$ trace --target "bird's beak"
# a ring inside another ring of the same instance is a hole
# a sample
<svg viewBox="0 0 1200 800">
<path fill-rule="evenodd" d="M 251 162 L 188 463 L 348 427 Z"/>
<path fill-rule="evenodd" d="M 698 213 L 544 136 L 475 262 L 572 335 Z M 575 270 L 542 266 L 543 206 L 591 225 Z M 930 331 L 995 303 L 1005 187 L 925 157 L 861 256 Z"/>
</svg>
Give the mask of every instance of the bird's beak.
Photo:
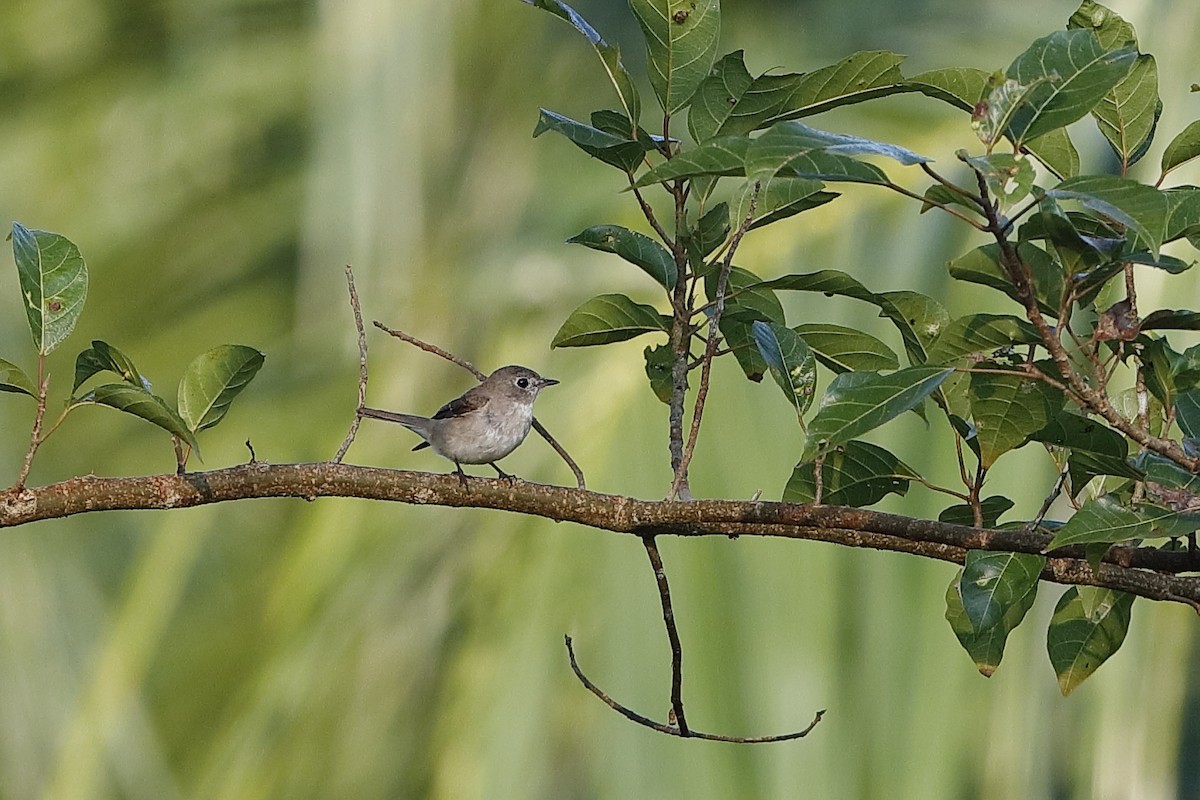
<svg viewBox="0 0 1200 800">
<path fill-rule="evenodd" d="M 558 384 L 559 382 L 558 380 L 546 378 L 542 378 L 542 387 L 550 386 Z"/>
</svg>

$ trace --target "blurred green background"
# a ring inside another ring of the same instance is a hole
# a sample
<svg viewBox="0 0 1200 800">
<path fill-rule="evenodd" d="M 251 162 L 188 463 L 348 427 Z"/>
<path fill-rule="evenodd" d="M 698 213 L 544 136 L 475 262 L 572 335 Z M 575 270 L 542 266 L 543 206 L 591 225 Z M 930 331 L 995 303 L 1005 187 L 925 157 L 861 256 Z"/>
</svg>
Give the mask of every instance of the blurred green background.
<svg viewBox="0 0 1200 800">
<path fill-rule="evenodd" d="M 114 513 L 39 523 L 0 534 L 0 798 L 127 798 L 1185 798 L 1200 797 L 1200 694 L 1187 680 L 1199 656 L 1195 615 L 1184 607 L 1138 602 L 1126 646 L 1069 700 L 1060 696 L 1044 650 L 1045 624 L 1061 588 L 1047 585 L 992 680 L 978 676 L 941 615 L 953 566 L 814 543 L 722 539 L 662 542 L 683 637 L 688 721 L 701 730 L 755 736 L 804 727 L 819 707 L 830 713 L 805 741 L 752 748 L 673 740 L 631 725 L 587 694 L 569 672 L 561 635 L 572 634 L 584 669 L 618 699 L 656 718 L 667 715 L 669 658 L 652 578 L 637 540 L 510 515 L 341 500 L 277 500 L 159 513 Z M 354 264 L 366 315 L 452 349 L 485 369 L 520 362 L 564 381 L 539 401 L 539 416 L 584 466 L 592 489 L 656 498 L 667 491 L 666 414 L 644 383 L 640 341 L 596 350 L 547 350 L 567 312 L 602 290 L 655 298 L 641 272 L 562 240 L 595 222 L 639 223 L 617 174 L 556 137 L 530 138 L 539 105 L 579 118 L 613 101 L 591 49 L 568 26 L 516 0 L 6 0 L 0 35 L 0 218 L 62 233 L 78 243 L 92 270 L 89 303 L 76 333 L 51 360 L 56 399 L 65 395 L 75 353 L 100 337 L 124 349 L 167 398 L 192 356 L 221 342 L 251 343 L 268 353 L 266 366 L 223 424 L 203 438 L 206 468 L 244 462 L 246 438 L 272 463 L 331 457 L 354 413 L 357 355 L 342 266 Z M 1036 37 L 1063 26 L 1075 0 L 1009 4 L 971 0 L 726 2 L 722 52 L 744 47 L 752 71 L 813 69 L 861 48 L 909 53 L 906 73 L 955 64 L 1001 69 Z M 765 276 L 836 267 L 879 289 L 913 288 L 943 299 L 956 315 L 999 297 L 949 287 L 943 262 L 977 243 L 962 226 L 868 187 L 845 187 L 844 199 L 746 238 L 738 263 Z M 692 474 L 698 496 L 778 498 L 798 455 L 802 436 L 775 386 L 751 384 L 720 364 Z M 78 411 L 40 453 L 33 485 L 81 474 L 168 472 L 174 459 L 162 431 L 106 408 Z M 1141 178 L 1150 179 L 1164 143 L 1200 112 L 1195 0 L 1111 0 L 1159 59 L 1164 115 Z M 945 162 L 975 142 L 963 114 L 919 96 L 902 96 L 816 118 L 814 125 L 896 142 Z M 458 368 L 372 332 L 371 404 L 426 413 L 471 383 Z M 367 421 L 348 461 L 444 471 L 407 431 Z M 1031 514 L 1054 473 L 1043 453 L 1001 461 L 994 488 Z M 34 367 L 11 262 L 0 258 L 0 356 Z M 876 439 L 946 481 L 955 471 L 916 417 L 896 421 Z M 620 0 L 576 3 L 639 74 L 643 58 L 636 25 Z M 28 401 L 0 396 L 0 485 L 16 477 L 33 412 Z M 544 443 L 532 440 L 505 464 L 527 478 L 570 484 L 571 476 Z M 862 323 L 863 307 L 821 297 L 788 298 L 789 319 Z M 885 508 L 933 516 L 945 503 L 918 488 Z M 1147 304 L 1197 287 L 1186 275 L 1168 286 L 1148 275 L 1139 294 Z M 1107 168 L 1100 138 L 1084 122 L 1076 134 L 1088 169 Z"/>
</svg>

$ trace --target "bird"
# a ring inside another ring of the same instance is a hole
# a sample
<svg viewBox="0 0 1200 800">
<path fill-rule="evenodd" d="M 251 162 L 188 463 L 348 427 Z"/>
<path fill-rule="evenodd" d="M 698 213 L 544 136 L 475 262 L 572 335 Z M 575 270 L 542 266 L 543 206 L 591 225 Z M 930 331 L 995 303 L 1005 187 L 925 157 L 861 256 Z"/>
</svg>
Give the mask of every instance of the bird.
<svg viewBox="0 0 1200 800">
<path fill-rule="evenodd" d="M 523 366 L 511 365 L 496 369 L 478 385 L 445 404 L 431 417 L 400 413 L 364 406 L 358 412 L 363 416 L 398 423 L 422 437 L 423 441 L 414 447 L 414 451 L 429 447 L 437 454 L 453 462 L 460 481 L 466 487 L 466 476 L 461 465 L 490 465 L 500 477 L 513 483 L 514 476 L 503 471 L 496 463 L 517 448 L 528 435 L 533 421 L 533 404 L 542 389 L 559 383 Z"/>
</svg>

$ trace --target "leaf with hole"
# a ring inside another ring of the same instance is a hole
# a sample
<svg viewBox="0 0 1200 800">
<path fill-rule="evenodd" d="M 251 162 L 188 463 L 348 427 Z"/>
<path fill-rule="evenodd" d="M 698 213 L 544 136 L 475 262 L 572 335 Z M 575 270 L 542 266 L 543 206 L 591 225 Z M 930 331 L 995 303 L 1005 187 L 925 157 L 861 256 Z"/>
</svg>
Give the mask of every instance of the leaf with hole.
<svg viewBox="0 0 1200 800">
<path fill-rule="evenodd" d="M 11 237 L 22 297 L 35 346 L 41 355 L 49 354 L 72 332 L 82 311 L 88 289 L 88 275 L 85 263 L 76 245 L 57 233 L 29 229 L 14 221 Z"/>
<path fill-rule="evenodd" d="M 573 312 L 559 329 L 551 343 L 551 347 L 574 347 L 600 345 L 627 340 L 646 333 L 669 331 L 671 322 L 669 318 L 663 317 L 653 307 L 635 302 L 626 296 L 619 294 L 604 294 L 587 301 Z"/>
<path fill-rule="evenodd" d="M 629 4 L 643 31 L 647 47 L 647 70 L 650 82 L 664 112 L 673 114 L 685 107 L 709 73 L 715 59 L 720 31 L 720 0 L 630 0 Z"/>
<path fill-rule="evenodd" d="M 254 348 L 242 345 L 221 345 L 202 354 L 192 361 L 185 371 L 178 388 L 178 405 L 180 415 L 191 431 L 196 432 L 214 426 L 223 419 L 234 399 L 257 374 L 265 359 L 264 354 Z"/>
<path fill-rule="evenodd" d="M 669 345 L 664 344 L 652 347 L 646 347 L 643 352 L 645 363 L 645 369 L 651 390 L 662 403 L 669 404 L 673 388 L 673 377 L 672 372 L 674 359 Z"/>
</svg>

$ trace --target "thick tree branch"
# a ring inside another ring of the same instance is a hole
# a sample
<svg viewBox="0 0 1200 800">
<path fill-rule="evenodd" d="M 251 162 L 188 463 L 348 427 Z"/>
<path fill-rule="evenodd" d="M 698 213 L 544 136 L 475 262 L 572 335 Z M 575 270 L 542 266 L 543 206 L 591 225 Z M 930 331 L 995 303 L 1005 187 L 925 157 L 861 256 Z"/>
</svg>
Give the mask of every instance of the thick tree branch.
<svg viewBox="0 0 1200 800">
<path fill-rule="evenodd" d="M 326 462 L 276 465 L 258 462 L 209 472 L 110 478 L 87 475 L 43 487 L 0 491 L 0 529 L 93 511 L 180 508 L 241 499 L 272 497 L 352 497 L 427 505 L 488 508 L 576 523 L 593 528 L 643 537 L 651 535 L 706 536 L 763 536 L 823 541 L 848 546 L 900 552 L 962 564 L 968 549 L 1041 554 L 1052 537 L 1039 531 L 981 529 L 848 507 L 731 500 L 651 501 L 572 488 L 472 477 L 463 486 L 454 475 L 392 470 Z M 1096 575 L 1089 566 L 1081 546 L 1052 551 L 1042 578 L 1056 583 L 1106 586 L 1157 600 L 1170 600 L 1200 607 L 1200 577 L 1177 574 L 1200 570 L 1200 555 L 1181 551 L 1161 551 L 1146 547 L 1113 547 Z"/>
</svg>

